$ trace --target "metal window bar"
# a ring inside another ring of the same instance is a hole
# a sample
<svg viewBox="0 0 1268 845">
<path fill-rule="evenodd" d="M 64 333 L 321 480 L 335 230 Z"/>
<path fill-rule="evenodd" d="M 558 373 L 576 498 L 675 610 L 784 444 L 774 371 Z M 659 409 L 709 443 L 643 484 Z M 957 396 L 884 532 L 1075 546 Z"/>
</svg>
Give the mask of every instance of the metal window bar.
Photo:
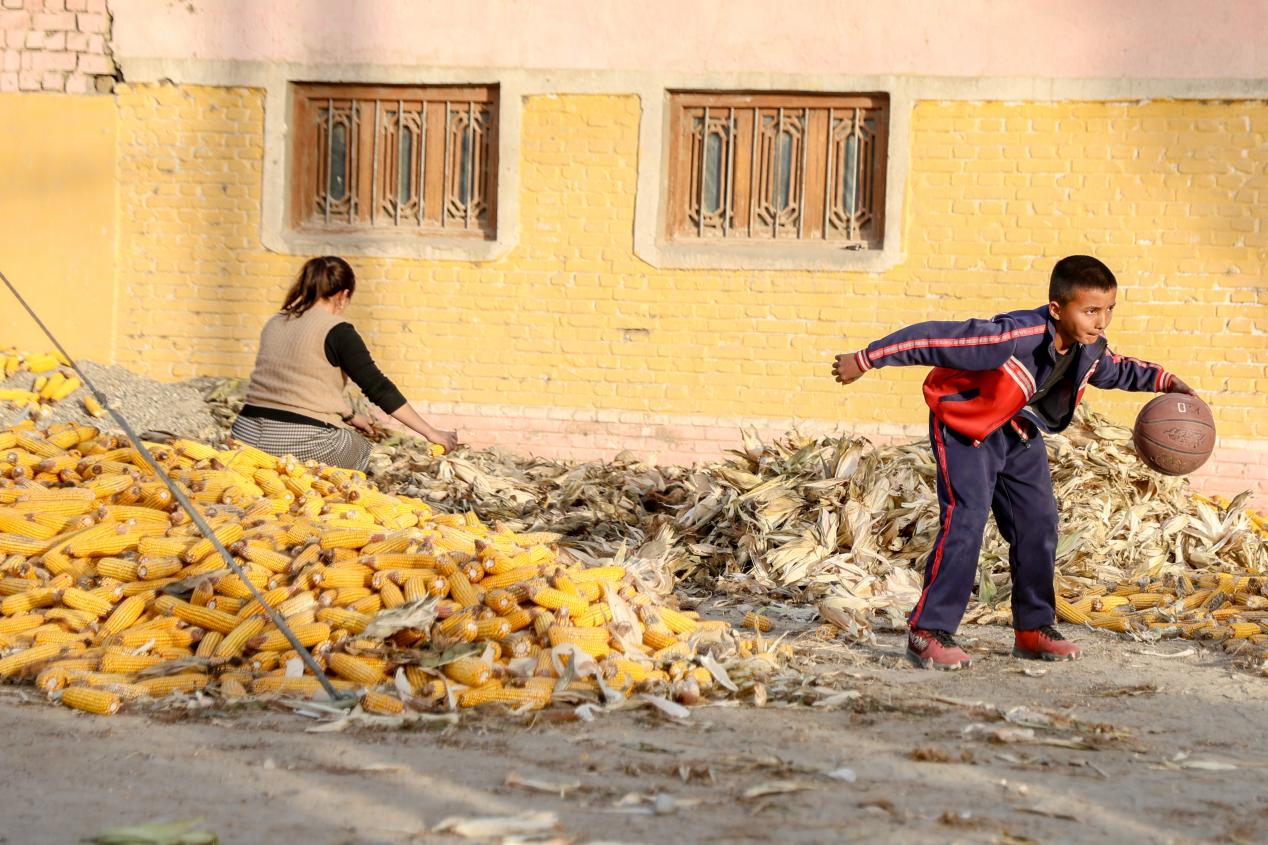
<svg viewBox="0 0 1268 845">
<path fill-rule="evenodd" d="M 357 195 L 355 182 L 358 164 L 359 130 L 359 104 L 354 100 L 351 105 L 350 132 L 351 153 L 350 158 L 351 162 L 346 181 L 349 199 L 348 224 L 354 224 L 357 212 Z"/>
<path fill-rule="evenodd" d="M 705 174 L 707 158 L 707 146 L 709 130 L 709 107 L 705 106 L 703 112 L 703 118 L 701 134 L 700 155 L 698 207 L 698 237 L 703 237 L 704 227 L 705 208 L 704 204 L 705 198 Z"/>
<path fill-rule="evenodd" d="M 419 146 L 418 184 L 417 191 L 418 206 L 417 217 L 418 226 L 422 226 L 424 222 L 424 196 L 426 172 L 425 167 L 426 162 L 427 116 L 427 103 L 425 99 L 421 103 L 420 115 Z"/>
<path fill-rule="evenodd" d="M 758 130 L 761 119 L 761 109 L 756 107 L 753 110 L 753 120 L 752 141 L 750 153 L 751 175 L 748 194 L 749 208 L 749 217 L 747 237 L 753 238 L 758 191 L 757 184 L 757 164 L 759 156 L 758 143 Z"/>
<path fill-rule="evenodd" d="M 858 239 L 857 224 L 857 210 L 858 176 L 857 170 L 860 159 L 859 153 L 861 142 L 860 132 L 861 120 L 861 111 L 858 107 L 853 112 L 853 124 L 851 128 L 851 133 L 855 141 L 855 162 L 856 172 L 851 180 L 852 190 L 850 201 L 846 207 L 850 210 L 848 226 L 848 237 L 852 242 Z"/>
<path fill-rule="evenodd" d="M 379 165 L 379 144 L 381 132 L 380 125 L 380 101 L 376 99 L 374 103 L 374 129 L 372 151 L 372 177 L 371 192 L 372 198 L 370 218 L 371 227 L 375 224 L 378 209 Z"/>
<path fill-rule="evenodd" d="M 830 213 L 832 205 L 832 178 L 833 160 L 834 108 L 828 108 L 826 162 L 824 184 L 824 206 L 822 240 L 828 240 Z"/>
<path fill-rule="evenodd" d="M 799 240 L 804 237 L 804 228 L 806 184 L 806 175 L 808 152 L 809 128 L 809 118 L 810 110 L 808 106 L 803 109 L 803 120 L 801 146 L 802 154 L 798 194 L 798 215 L 797 232 Z"/>
<path fill-rule="evenodd" d="M 394 191 L 395 200 L 394 207 L 394 225 L 400 227 L 400 213 L 402 201 L 400 194 L 400 151 L 403 141 L 403 100 L 398 100 L 396 148 L 395 163 L 396 177 L 394 181 L 395 186 Z"/>
<path fill-rule="evenodd" d="M 468 106 L 467 145 L 468 156 L 463 168 L 466 174 L 467 186 L 465 201 L 465 213 L 464 228 L 468 230 L 471 228 L 471 218 L 475 192 L 475 175 L 474 171 L 476 158 L 475 147 L 474 118 L 474 101 L 469 101 Z"/>
<path fill-rule="evenodd" d="M 779 166 L 778 155 L 779 157 L 778 141 L 783 129 L 783 108 L 779 107 L 774 134 L 772 140 L 772 169 L 770 182 L 771 194 L 771 207 L 776 212 L 772 215 L 773 227 L 772 239 L 777 241 L 782 207 L 776 208 L 775 204 L 776 200 L 775 193 L 777 186 L 777 177 Z"/>
<path fill-rule="evenodd" d="M 449 148 L 450 133 L 449 129 L 450 113 L 450 101 L 444 100 L 444 148 L 442 194 L 441 199 L 441 215 L 440 224 L 441 228 L 445 228 L 448 206 L 450 161 Z"/>
<path fill-rule="evenodd" d="M 332 163 L 333 145 L 332 137 L 333 129 L 333 98 L 327 98 L 327 107 L 326 148 L 324 152 L 326 175 L 324 190 L 324 222 L 328 225 L 330 221 L 331 187 L 331 182 L 333 171 Z"/>
<path fill-rule="evenodd" d="M 728 115 L 726 194 L 724 206 L 722 224 L 724 238 L 729 236 L 734 196 L 733 189 L 735 138 L 735 109 L 730 107 Z"/>
</svg>

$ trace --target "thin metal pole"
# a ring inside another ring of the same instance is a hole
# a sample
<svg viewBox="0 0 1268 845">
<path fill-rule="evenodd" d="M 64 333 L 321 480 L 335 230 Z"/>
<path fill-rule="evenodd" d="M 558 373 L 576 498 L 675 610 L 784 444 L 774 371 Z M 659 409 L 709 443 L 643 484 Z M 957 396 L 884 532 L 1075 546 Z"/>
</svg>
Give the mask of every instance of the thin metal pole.
<svg viewBox="0 0 1268 845">
<path fill-rule="evenodd" d="M 4 274 L 0 271 L 0 278 L 23 307 L 66 360 L 104 409 L 108 411 L 127 436 L 139 454 L 154 473 L 168 488 L 177 502 L 184 508 L 205 539 L 209 540 L 230 569 L 239 579 L 296 651 L 308 669 L 312 672 L 333 701 L 345 697 L 332 684 L 307 648 L 303 646 L 283 617 L 267 603 L 264 597 L 233 558 L 199 511 L 156 461 L 141 439 L 122 415 L 114 409 L 107 398 L 100 392 Z"/>
</svg>

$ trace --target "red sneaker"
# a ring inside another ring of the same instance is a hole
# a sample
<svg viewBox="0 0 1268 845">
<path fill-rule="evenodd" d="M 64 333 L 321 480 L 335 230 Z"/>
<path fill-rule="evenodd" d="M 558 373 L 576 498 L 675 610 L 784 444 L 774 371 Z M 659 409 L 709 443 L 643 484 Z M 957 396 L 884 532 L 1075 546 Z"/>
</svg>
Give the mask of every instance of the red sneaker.
<svg viewBox="0 0 1268 845">
<path fill-rule="evenodd" d="M 1020 658 L 1036 660 L 1056 661 L 1075 660 L 1081 656 L 1082 649 L 1064 638 L 1053 626 L 1049 625 L 1035 630 L 1016 630 L 1013 655 Z"/>
<path fill-rule="evenodd" d="M 911 628 L 908 634 L 908 645 L 906 654 L 909 660 L 919 667 L 927 669 L 954 670 L 970 667 L 973 661 L 956 643 L 950 633 L 946 631 Z"/>
</svg>

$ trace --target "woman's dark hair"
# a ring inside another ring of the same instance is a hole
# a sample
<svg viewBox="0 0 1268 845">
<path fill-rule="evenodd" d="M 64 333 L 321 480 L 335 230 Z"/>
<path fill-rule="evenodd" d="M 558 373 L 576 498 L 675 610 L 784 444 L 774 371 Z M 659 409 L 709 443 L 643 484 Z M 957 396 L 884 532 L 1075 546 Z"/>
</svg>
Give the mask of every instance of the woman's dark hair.
<svg viewBox="0 0 1268 845">
<path fill-rule="evenodd" d="M 1054 267 L 1050 278 L 1049 300 L 1063 305 L 1074 298 L 1077 289 L 1088 288 L 1103 291 L 1113 290 L 1118 286 L 1113 274 L 1105 264 L 1093 257 L 1085 255 L 1072 255 L 1061 259 Z"/>
<path fill-rule="evenodd" d="M 345 290 L 351 295 L 355 289 L 356 281 L 354 271 L 344 259 L 336 256 L 323 256 L 310 259 L 305 263 L 285 297 L 282 312 L 296 318 L 308 310 L 320 299 L 332 297 Z"/>
</svg>

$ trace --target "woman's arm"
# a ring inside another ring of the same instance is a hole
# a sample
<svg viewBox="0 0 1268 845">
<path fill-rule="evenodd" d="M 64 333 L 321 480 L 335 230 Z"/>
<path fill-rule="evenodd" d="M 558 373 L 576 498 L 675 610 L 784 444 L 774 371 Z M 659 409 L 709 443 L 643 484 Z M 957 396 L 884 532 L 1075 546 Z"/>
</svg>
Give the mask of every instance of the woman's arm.
<svg viewBox="0 0 1268 845">
<path fill-rule="evenodd" d="M 370 400 L 391 416 L 431 442 L 441 445 L 450 452 L 457 444 L 457 432 L 442 431 L 430 425 L 407 403 L 402 393 L 377 367 L 363 341 L 352 325 L 345 322 L 336 326 L 328 333 L 325 344 L 327 359 L 333 366 L 339 366 Z M 349 423 L 366 434 L 373 434 L 373 423 L 361 415 L 356 415 Z"/>
</svg>

